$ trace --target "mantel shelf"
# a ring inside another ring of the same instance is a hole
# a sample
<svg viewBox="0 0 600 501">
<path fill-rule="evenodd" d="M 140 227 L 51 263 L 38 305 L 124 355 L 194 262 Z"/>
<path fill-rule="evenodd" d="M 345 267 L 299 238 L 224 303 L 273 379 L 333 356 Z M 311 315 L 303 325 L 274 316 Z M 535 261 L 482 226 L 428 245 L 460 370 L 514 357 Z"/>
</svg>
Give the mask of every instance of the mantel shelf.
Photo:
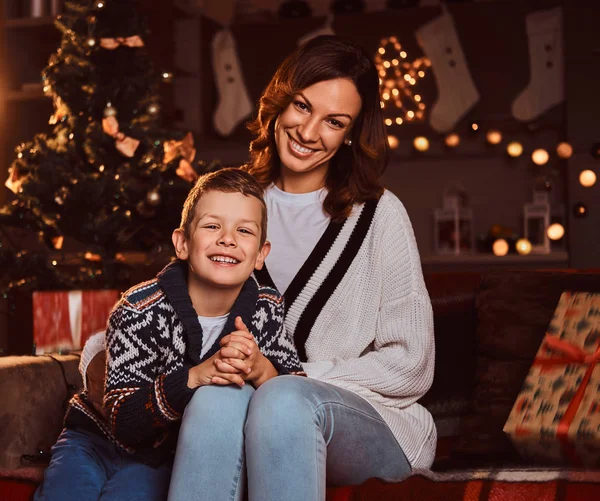
<svg viewBox="0 0 600 501">
<path fill-rule="evenodd" d="M 563 263 L 567 265 L 569 256 L 567 251 L 555 251 L 548 254 L 531 254 L 523 256 L 518 254 L 509 254 L 505 256 L 496 256 L 490 253 L 467 253 L 456 255 L 433 255 L 423 256 L 421 260 L 423 264 L 481 264 L 504 265 L 537 264 L 541 265 Z"/>
</svg>

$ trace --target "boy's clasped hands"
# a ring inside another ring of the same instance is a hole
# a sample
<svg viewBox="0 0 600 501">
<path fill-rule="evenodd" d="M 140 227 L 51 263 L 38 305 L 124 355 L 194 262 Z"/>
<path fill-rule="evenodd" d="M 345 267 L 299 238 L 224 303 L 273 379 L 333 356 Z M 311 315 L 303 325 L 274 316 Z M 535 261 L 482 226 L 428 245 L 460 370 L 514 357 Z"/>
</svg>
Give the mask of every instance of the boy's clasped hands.
<svg viewBox="0 0 600 501">
<path fill-rule="evenodd" d="M 239 387 L 244 386 L 246 381 L 251 381 L 256 388 L 274 375 L 268 373 L 275 370 L 260 350 L 254 338 L 239 315 L 235 320 L 235 330 L 221 339 L 220 344 L 221 348 L 211 357 L 189 370 L 188 387 L 193 388 L 212 384 L 221 385 L 237 384 Z"/>
</svg>

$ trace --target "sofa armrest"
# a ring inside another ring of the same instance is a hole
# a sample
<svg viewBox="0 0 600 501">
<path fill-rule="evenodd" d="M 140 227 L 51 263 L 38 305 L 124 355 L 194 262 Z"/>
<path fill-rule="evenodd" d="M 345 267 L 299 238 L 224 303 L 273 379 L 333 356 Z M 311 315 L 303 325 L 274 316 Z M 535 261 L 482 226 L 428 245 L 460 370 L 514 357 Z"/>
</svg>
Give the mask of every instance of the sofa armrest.
<svg viewBox="0 0 600 501">
<path fill-rule="evenodd" d="M 0 400 L 2 404 L 0 411 L 0 468 L 15 468 L 20 467 L 22 455 L 36 455 L 38 451 L 47 452 L 56 440 L 62 428 L 67 403 L 73 394 L 81 388 L 81 378 L 78 371 L 79 356 L 74 354 L 64 355 L 55 354 L 38 356 L 18 356 L 0 357 Z"/>
</svg>

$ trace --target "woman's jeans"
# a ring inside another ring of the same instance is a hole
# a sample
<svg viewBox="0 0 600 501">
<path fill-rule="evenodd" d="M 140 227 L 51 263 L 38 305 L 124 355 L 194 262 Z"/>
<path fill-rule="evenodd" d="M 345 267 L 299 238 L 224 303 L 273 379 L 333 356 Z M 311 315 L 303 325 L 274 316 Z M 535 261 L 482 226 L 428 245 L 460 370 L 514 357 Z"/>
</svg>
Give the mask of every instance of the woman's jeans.
<svg viewBox="0 0 600 501">
<path fill-rule="evenodd" d="M 52 449 L 51 461 L 45 472 L 43 481 L 35 493 L 34 501 L 162 501 L 166 498 L 171 468 L 166 464 L 156 469 L 133 460 L 104 438 L 89 432 L 64 429 Z"/>
<path fill-rule="evenodd" d="M 396 482 L 409 475 L 411 468 L 401 448 L 386 424 L 370 404 L 352 392 L 309 378 L 297 376 L 279 376 L 267 382 L 256 391 L 248 384 L 241 388 L 232 386 L 206 386 L 198 389 L 185 410 L 179 438 L 169 493 L 169 501 L 208 500 L 242 500 L 247 472 L 248 500 L 253 501 L 324 501 L 326 486 L 359 484 L 372 477 Z"/>
</svg>

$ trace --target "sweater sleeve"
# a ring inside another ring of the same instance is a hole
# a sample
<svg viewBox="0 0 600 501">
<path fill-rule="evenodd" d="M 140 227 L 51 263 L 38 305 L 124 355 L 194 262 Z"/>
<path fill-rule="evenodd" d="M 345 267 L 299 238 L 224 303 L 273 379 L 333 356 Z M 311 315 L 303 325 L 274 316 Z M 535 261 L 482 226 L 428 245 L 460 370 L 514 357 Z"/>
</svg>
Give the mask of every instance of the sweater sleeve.
<svg viewBox="0 0 600 501">
<path fill-rule="evenodd" d="M 340 381 L 346 387 L 374 402 L 397 408 L 407 407 L 423 396 L 431 385 L 433 378 L 435 355 L 433 313 L 429 296 L 424 283 L 416 242 L 408 216 L 400 201 L 394 197 L 387 215 L 382 216 L 375 228 L 379 237 L 380 246 L 373 265 L 380 268 L 381 275 L 379 305 L 372 349 L 359 357 L 352 359 L 331 358 L 331 365 L 319 379 L 333 383 Z"/>
<path fill-rule="evenodd" d="M 108 353 L 105 395 L 105 408 L 109 411 L 108 419 L 111 432 L 117 440 L 128 446 L 148 445 L 161 440 L 167 428 L 175 421 L 179 420 L 194 391 L 188 388 L 187 384 L 189 367 L 175 365 L 171 363 L 172 367 L 161 368 L 161 354 L 174 350 L 173 346 L 168 347 L 162 345 L 173 342 L 170 336 L 164 335 L 168 328 L 165 323 L 165 318 L 150 310 L 142 312 L 126 307 L 122 302 L 112 312 L 109 319 L 107 331 L 107 341 Z"/>
<path fill-rule="evenodd" d="M 257 343 L 262 353 L 273 365 L 280 375 L 289 374 L 306 375 L 301 363 L 294 343 L 284 324 L 285 309 L 283 299 L 275 289 L 263 288 L 263 292 L 260 294 L 253 320 L 253 326 Z"/>
</svg>

